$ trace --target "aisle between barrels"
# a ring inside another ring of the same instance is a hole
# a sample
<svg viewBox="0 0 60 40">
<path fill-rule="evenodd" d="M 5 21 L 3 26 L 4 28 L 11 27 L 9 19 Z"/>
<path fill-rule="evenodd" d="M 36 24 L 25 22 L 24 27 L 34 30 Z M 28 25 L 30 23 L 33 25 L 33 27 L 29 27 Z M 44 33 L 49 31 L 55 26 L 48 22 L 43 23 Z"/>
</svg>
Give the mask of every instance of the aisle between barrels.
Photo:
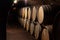
<svg viewBox="0 0 60 40">
<path fill-rule="evenodd" d="M 13 28 L 9 27 L 6 28 L 6 39 L 9 40 L 36 40 L 32 37 L 34 36 L 32 36 L 22 28 L 17 28 L 16 24 Z"/>
</svg>

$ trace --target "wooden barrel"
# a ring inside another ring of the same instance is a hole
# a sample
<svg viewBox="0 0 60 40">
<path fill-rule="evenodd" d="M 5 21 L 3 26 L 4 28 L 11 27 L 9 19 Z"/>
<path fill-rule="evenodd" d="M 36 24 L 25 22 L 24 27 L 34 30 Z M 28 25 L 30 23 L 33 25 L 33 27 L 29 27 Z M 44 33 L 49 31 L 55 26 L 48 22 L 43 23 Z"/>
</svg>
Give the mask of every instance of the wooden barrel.
<svg viewBox="0 0 60 40">
<path fill-rule="evenodd" d="M 26 27 L 26 19 L 24 19 L 24 21 L 23 26 L 25 30 Z"/>
<path fill-rule="evenodd" d="M 49 40 L 49 33 L 47 29 L 43 29 L 41 36 L 41 40 Z"/>
<path fill-rule="evenodd" d="M 32 9 L 28 8 L 28 12 L 26 13 L 28 13 L 27 18 L 29 21 L 31 17 L 31 10 Z"/>
<path fill-rule="evenodd" d="M 60 6 L 56 5 L 41 5 L 39 8 L 39 10 L 37 14 L 37 17 L 38 21 L 40 24 L 49 25 L 53 24 L 54 18 L 58 11 L 59 11 L 60 7 Z"/>
<path fill-rule="evenodd" d="M 19 9 L 20 21 L 21 25 L 24 26 L 25 29 L 25 24 L 27 16 L 27 7 L 22 7 L 24 8 Z"/>
<path fill-rule="evenodd" d="M 26 22 L 26 30 L 29 31 L 29 27 L 30 21 L 28 19 Z"/>
<path fill-rule="evenodd" d="M 24 18 L 25 8 L 22 8 L 21 10 L 22 18 Z"/>
<path fill-rule="evenodd" d="M 50 23 L 51 25 L 52 21 L 52 17 L 53 17 L 51 12 L 52 10 L 51 11 L 51 6 L 49 5 L 43 5 L 39 7 L 39 10 L 37 14 L 37 18 L 39 23 L 42 24 L 42 23 L 45 24 L 49 24 Z"/>
<path fill-rule="evenodd" d="M 19 22 L 23 27 L 23 23 L 24 19 L 23 18 L 19 18 Z"/>
<path fill-rule="evenodd" d="M 19 14 L 21 18 L 24 18 L 25 8 L 21 8 L 20 10 L 19 8 Z"/>
<path fill-rule="evenodd" d="M 39 35 L 39 34 L 41 31 L 41 25 L 38 23 L 36 23 L 34 33 L 35 39 L 38 39 Z"/>
<path fill-rule="evenodd" d="M 24 12 L 25 16 L 24 18 L 27 19 L 27 7 L 25 7 L 25 14 Z"/>
<path fill-rule="evenodd" d="M 35 21 L 36 17 L 36 8 L 35 5 L 32 9 L 31 17 L 32 21 Z"/>
<path fill-rule="evenodd" d="M 51 33 L 52 33 L 53 27 L 53 25 L 46 25 L 45 28 Z"/>
<path fill-rule="evenodd" d="M 33 35 L 34 29 L 34 24 L 32 23 L 30 23 L 30 34 Z"/>
<path fill-rule="evenodd" d="M 44 14 L 42 10 L 44 9 L 41 7 L 40 7 L 38 12 L 37 17 L 39 23 L 42 23 L 44 18 Z M 40 12 L 40 10 L 41 10 L 41 11 Z"/>
</svg>

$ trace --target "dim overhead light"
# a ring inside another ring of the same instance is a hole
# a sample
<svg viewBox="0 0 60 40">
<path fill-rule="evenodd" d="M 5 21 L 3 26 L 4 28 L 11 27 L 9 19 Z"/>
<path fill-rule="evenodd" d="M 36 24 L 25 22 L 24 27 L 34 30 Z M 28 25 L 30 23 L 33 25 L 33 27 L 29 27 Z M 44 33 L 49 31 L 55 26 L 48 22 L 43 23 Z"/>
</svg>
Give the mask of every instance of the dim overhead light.
<svg viewBox="0 0 60 40">
<path fill-rule="evenodd" d="M 17 0 L 14 0 L 14 3 L 17 3 Z"/>
</svg>

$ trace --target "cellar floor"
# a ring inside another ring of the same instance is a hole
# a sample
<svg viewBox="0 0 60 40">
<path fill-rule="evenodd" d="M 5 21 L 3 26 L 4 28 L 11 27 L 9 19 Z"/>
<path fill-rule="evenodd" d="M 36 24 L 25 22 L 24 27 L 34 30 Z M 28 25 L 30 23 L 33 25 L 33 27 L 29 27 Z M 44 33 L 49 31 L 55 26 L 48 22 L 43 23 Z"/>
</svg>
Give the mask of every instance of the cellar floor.
<svg viewBox="0 0 60 40">
<path fill-rule="evenodd" d="M 17 26 L 15 25 L 10 26 L 12 25 L 9 26 L 9 24 L 6 28 L 6 39 L 9 40 L 36 40 L 32 37 L 34 36 L 31 36 L 29 32 L 25 32 L 27 31 L 22 28 L 17 28 Z"/>
</svg>

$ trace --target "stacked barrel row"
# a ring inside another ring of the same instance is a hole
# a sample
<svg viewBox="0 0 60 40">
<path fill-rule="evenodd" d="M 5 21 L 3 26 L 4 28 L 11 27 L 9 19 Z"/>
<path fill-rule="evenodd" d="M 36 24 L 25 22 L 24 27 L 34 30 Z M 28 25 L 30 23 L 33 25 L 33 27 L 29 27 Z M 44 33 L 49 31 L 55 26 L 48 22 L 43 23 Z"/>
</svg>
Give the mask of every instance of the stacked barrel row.
<svg viewBox="0 0 60 40">
<path fill-rule="evenodd" d="M 35 39 L 41 39 L 41 40 L 50 40 L 53 39 L 51 35 L 52 35 L 52 29 L 54 28 L 52 26 L 54 20 L 53 19 L 54 19 L 55 14 L 57 14 L 54 12 L 54 9 L 57 9 L 50 5 L 41 5 L 41 6 L 24 7 L 19 10 L 19 13 L 21 17 L 19 20 L 22 26 L 24 27 L 24 29 L 28 32 L 29 31 L 31 35 L 33 35 L 35 37 Z M 54 9 L 53 9 L 54 8 Z M 57 11 L 56 12 L 57 12 Z"/>
</svg>

